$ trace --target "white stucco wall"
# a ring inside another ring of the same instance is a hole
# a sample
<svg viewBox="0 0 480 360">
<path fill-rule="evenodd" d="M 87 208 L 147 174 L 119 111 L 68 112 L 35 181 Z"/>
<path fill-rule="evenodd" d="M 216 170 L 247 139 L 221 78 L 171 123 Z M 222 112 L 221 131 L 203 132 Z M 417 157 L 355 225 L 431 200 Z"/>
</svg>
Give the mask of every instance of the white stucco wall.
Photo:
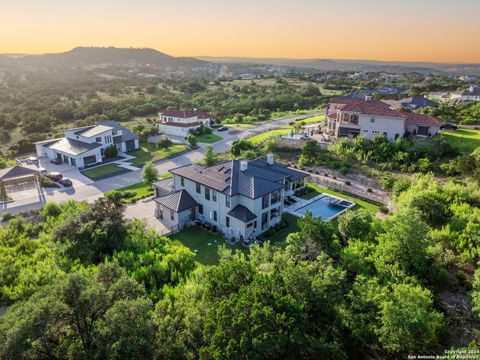
<svg viewBox="0 0 480 360">
<path fill-rule="evenodd" d="M 397 133 L 399 138 L 404 136 L 405 128 L 405 119 L 381 116 L 373 116 L 361 114 L 359 117 L 360 136 L 362 136 L 369 140 L 376 136 L 386 134 L 387 139 L 390 141 L 394 141 Z M 374 119 L 374 122 L 371 120 Z"/>
</svg>

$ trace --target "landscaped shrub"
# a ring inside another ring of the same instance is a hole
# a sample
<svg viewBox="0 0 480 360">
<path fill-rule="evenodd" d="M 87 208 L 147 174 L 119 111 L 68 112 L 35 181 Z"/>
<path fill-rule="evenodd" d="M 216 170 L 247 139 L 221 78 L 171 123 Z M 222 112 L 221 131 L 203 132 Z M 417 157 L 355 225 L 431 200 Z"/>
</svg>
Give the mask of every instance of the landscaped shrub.
<svg viewBox="0 0 480 360">
<path fill-rule="evenodd" d="M 56 217 L 61 214 L 62 211 L 60 205 L 54 202 L 48 202 L 44 207 L 42 212 L 44 216 L 49 217 Z"/>
<path fill-rule="evenodd" d="M 351 182 L 348 180 L 346 180 L 345 183 L 345 185 L 351 185 Z"/>
<path fill-rule="evenodd" d="M 161 136 L 157 142 L 156 144 L 158 148 L 166 149 L 170 148 L 173 144 L 172 140 L 166 136 Z"/>
<path fill-rule="evenodd" d="M 11 220 L 14 216 L 11 213 L 7 212 L 5 214 L 4 212 L 2 219 L 3 221 L 7 221 Z"/>
<path fill-rule="evenodd" d="M 105 158 L 112 158 L 117 156 L 118 154 L 118 150 L 116 146 L 115 145 L 111 145 L 104 150 L 104 154 Z"/>
<path fill-rule="evenodd" d="M 43 187 L 49 188 L 51 187 L 55 187 L 57 186 L 54 181 L 49 178 L 46 176 L 41 176 L 40 179 L 40 185 Z"/>
</svg>

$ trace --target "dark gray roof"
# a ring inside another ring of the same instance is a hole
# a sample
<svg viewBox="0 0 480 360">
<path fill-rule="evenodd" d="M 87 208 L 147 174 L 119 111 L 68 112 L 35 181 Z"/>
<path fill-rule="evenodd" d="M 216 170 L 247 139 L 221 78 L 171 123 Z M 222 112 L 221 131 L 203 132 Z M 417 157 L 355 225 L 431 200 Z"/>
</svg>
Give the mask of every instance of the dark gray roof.
<svg viewBox="0 0 480 360">
<path fill-rule="evenodd" d="M 124 142 L 138 139 L 138 136 L 136 135 L 127 128 L 121 125 L 115 121 L 109 120 L 106 121 L 98 122 L 97 125 L 101 125 L 108 126 L 114 129 L 115 130 L 121 130 L 122 132 L 121 139 L 115 139 L 117 136 L 114 137 L 114 143 Z"/>
<path fill-rule="evenodd" d="M 249 161 L 249 168 L 253 169 L 252 166 L 259 169 L 263 169 L 272 173 L 276 173 L 283 176 L 284 178 L 288 178 L 291 180 L 298 180 L 309 176 L 308 174 L 300 171 L 289 168 L 281 164 L 276 163 L 270 164 L 265 160 L 261 159 L 257 159 L 255 160 Z M 258 177 L 261 176 L 260 173 L 256 173 Z"/>
<path fill-rule="evenodd" d="M 32 168 L 19 165 L 13 166 L 15 167 L 0 170 L 0 179 L 3 180 L 11 179 L 29 175 L 37 174 L 41 171 Z"/>
<path fill-rule="evenodd" d="M 466 96 L 480 96 L 480 86 L 473 86 L 473 87 L 463 91 L 461 95 Z M 474 91 L 471 91 L 472 90 Z"/>
<path fill-rule="evenodd" d="M 228 215 L 233 217 L 245 223 L 255 219 L 256 217 L 249 209 L 242 205 L 237 205 L 236 207 L 231 210 L 228 214 Z"/>
<path fill-rule="evenodd" d="M 49 148 L 55 150 L 63 152 L 70 155 L 76 156 L 88 151 L 92 150 L 101 146 L 101 144 L 97 143 L 88 143 L 68 138 L 63 138 L 58 141 L 52 144 L 48 145 Z"/>
<path fill-rule="evenodd" d="M 180 190 L 169 194 L 155 198 L 154 200 L 158 203 L 178 213 L 183 211 L 194 207 L 198 205 L 196 201 L 191 196 L 186 190 Z"/>
<path fill-rule="evenodd" d="M 231 160 L 222 162 L 210 167 L 204 167 L 194 164 L 184 166 L 171 170 L 172 173 L 184 177 L 208 187 L 231 196 L 239 194 L 251 198 L 257 198 L 272 192 L 283 188 L 283 180 L 286 178 L 293 180 L 301 179 L 308 176 L 308 174 L 288 168 L 280 164 L 275 163 L 271 165 L 263 160 L 256 160 L 248 161 L 247 170 L 240 171 L 240 160 Z"/>
</svg>

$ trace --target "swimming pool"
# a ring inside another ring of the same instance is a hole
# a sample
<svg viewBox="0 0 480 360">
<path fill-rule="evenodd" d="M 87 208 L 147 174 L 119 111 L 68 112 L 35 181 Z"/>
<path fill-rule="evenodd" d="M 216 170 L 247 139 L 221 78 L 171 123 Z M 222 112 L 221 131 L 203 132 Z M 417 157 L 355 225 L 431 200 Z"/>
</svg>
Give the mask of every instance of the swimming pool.
<svg viewBox="0 0 480 360">
<path fill-rule="evenodd" d="M 320 217 L 322 220 L 327 221 L 331 220 L 355 205 L 354 202 L 342 199 L 332 196 L 325 194 L 323 194 L 311 200 L 311 202 L 299 208 L 295 209 L 294 213 L 300 216 L 304 216 L 307 211 L 312 213 L 313 217 Z"/>
</svg>

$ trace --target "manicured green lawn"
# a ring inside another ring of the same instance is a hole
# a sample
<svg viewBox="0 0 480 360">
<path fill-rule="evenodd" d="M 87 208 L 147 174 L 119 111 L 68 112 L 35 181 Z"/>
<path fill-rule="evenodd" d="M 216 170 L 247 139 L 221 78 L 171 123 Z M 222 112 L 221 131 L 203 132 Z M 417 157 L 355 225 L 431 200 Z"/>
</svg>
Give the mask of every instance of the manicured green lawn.
<svg viewBox="0 0 480 360">
<path fill-rule="evenodd" d="M 319 116 L 308 117 L 310 118 L 301 119 L 297 120 L 297 122 L 310 123 L 314 123 L 321 122 L 325 120 L 325 115 L 317 115 Z"/>
<path fill-rule="evenodd" d="M 163 149 L 157 148 L 155 144 L 141 143 L 139 149 L 128 154 L 136 157 L 129 162 L 133 165 L 142 165 L 150 161 L 154 162 L 162 159 L 179 152 L 187 149 L 187 146 L 183 144 L 175 144 L 167 149 Z"/>
<path fill-rule="evenodd" d="M 203 143 L 213 143 L 218 141 L 222 139 L 222 137 L 216 134 L 204 134 L 197 137 L 198 142 Z"/>
<path fill-rule="evenodd" d="M 441 132 L 444 137 L 449 144 L 453 147 L 457 149 L 463 153 L 470 153 L 476 149 L 480 144 L 480 130 L 459 129 L 455 131 L 443 131 Z"/>
<path fill-rule="evenodd" d="M 271 138 L 289 134 L 292 132 L 292 127 L 288 127 L 280 129 L 272 130 L 256 135 L 247 139 L 253 144 L 257 144 Z"/>
<path fill-rule="evenodd" d="M 129 192 L 133 192 L 136 194 L 135 196 L 126 198 L 122 200 L 122 202 L 127 203 L 131 203 L 147 197 L 153 195 L 154 192 L 153 187 L 148 186 L 148 185 L 143 182 L 138 182 L 140 183 L 133 184 L 113 191 L 123 193 Z"/>
<path fill-rule="evenodd" d="M 173 243 L 180 246 L 182 245 L 188 248 L 193 252 L 196 253 L 196 260 L 199 264 L 206 265 L 216 265 L 219 261 L 218 250 L 219 246 L 224 245 L 233 249 L 240 249 L 245 252 L 249 250 L 239 245 L 234 246 L 226 245 L 225 237 L 221 234 L 209 232 L 198 226 L 192 226 L 181 231 L 171 236 Z"/>
<path fill-rule="evenodd" d="M 307 183 L 307 187 L 313 190 L 302 197 L 305 199 L 310 199 L 322 193 L 333 195 L 343 199 L 354 201 L 357 205 L 352 209 L 362 208 L 369 211 L 373 214 L 376 214 L 381 209 L 381 205 L 380 205 L 360 199 L 356 197 L 335 191 L 328 188 L 321 187 L 317 184 Z"/>
<path fill-rule="evenodd" d="M 102 178 L 108 176 L 113 176 L 117 174 L 123 173 L 127 170 L 115 164 L 108 164 L 101 166 L 97 167 L 88 169 L 82 171 L 82 173 L 93 180 L 97 180 L 98 178 Z"/>
</svg>

